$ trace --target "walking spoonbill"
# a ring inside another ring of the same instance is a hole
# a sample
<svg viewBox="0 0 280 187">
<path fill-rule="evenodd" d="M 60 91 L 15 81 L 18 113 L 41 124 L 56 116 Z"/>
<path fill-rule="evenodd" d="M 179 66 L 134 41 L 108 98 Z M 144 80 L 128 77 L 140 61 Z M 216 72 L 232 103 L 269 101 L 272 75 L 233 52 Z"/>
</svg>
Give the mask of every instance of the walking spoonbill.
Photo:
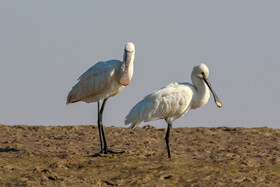
<svg viewBox="0 0 280 187">
<path fill-rule="evenodd" d="M 100 143 L 101 149 L 101 153 L 122 153 L 120 152 L 115 152 L 109 149 L 106 141 L 105 134 L 103 127 L 102 116 L 106 101 L 111 97 L 119 93 L 123 88 L 129 84 L 132 78 L 133 74 L 133 65 L 135 54 L 135 48 L 133 43 L 129 42 L 125 46 L 123 58 L 123 61 L 117 60 L 101 61 L 97 63 L 91 67 L 78 78 L 78 82 L 72 89 L 69 93 L 67 99 L 67 104 L 82 101 L 87 102 L 85 103 L 97 102 L 98 110 L 98 124 Z M 103 102 L 101 106 L 102 100 Z"/>
<path fill-rule="evenodd" d="M 192 84 L 188 83 L 171 83 L 167 85 L 167 86 L 148 95 L 142 100 L 133 107 L 125 119 L 125 125 L 131 124 L 130 128 L 133 129 L 137 127 L 142 121 L 146 122 L 161 119 L 165 119 L 168 125 L 166 134 L 165 139 L 168 153 L 168 157 L 171 158 L 169 139 L 170 130 L 172 126 L 173 121 L 180 117 L 184 115 L 191 109 L 195 109 L 204 105 L 208 102 L 210 95 L 209 88 L 212 93 L 216 104 L 219 108 L 222 107 L 222 103 L 212 88 L 210 83 L 208 79 L 209 73 L 208 67 L 204 63 L 194 67 L 191 76 Z"/>
</svg>

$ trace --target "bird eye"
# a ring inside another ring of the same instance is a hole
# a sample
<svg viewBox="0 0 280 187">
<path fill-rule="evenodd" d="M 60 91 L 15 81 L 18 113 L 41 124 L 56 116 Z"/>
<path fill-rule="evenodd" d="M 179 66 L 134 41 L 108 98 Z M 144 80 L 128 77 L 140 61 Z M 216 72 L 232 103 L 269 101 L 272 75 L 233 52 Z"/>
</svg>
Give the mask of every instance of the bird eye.
<svg viewBox="0 0 280 187">
<path fill-rule="evenodd" d="M 204 72 L 200 72 L 202 73 L 200 74 L 204 76 L 206 74 Z"/>
</svg>

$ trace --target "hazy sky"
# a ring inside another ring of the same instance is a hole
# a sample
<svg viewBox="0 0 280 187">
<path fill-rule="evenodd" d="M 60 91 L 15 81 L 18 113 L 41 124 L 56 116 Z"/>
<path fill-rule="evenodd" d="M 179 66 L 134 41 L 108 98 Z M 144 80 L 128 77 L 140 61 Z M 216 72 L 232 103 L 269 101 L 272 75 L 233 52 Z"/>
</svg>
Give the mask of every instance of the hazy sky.
<svg viewBox="0 0 280 187">
<path fill-rule="evenodd" d="M 78 103 L 66 105 L 66 98 L 69 91 L 83 72 L 100 60 L 122 59 L 125 42 L 132 41 L 135 45 L 136 51 L 134 75 L 131 84 L 124 89 L 120 94 L 108 100 L 104 115 L 104 126 L 123 126 L 124 119 L 132 107 L 146 95 L 172 82 L 189 82 L 193 66 L 204 62 L 210 69 L 210 80 L 215 91 L 222 101 L 224 106 L 220 109 L 215 105 L 212 95 L 207 105 L 201 108 L 191 111 L 186 115 L 173 123 L 173 127 L 190 127 L 203 126 L 207 127 L 226 126 L 256 127 L 265 126 L 279 129 L 280 101 L 280 81 L 279 77 L 280 65 L 280 1 L 259 1 L 255 0 L 215 1 L 162 1 L 65 1 L 8 1 L 0 0 L 0 123 L 10 125 L 18 124 L 37 125 L 69 125 L 96 124 L 97 116 L 97 104 Z M 165 120 L 147 123 L 159 127 L 166 127 Z"/>
</svg>

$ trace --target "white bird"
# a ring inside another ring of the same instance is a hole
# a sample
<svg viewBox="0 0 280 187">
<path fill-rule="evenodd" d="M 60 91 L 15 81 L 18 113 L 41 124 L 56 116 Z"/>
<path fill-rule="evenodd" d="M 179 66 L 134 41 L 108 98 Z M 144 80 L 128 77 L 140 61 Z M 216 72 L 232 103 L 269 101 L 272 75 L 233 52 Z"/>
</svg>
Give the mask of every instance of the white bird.
<svg viewBox="0 0 280 187">
<path fill-rule="evenodd" d="M 214 99 L 218 107 L 222 107 L 222 103 L 212 88 L 209 81 L 208 82 L 209 71 L 208 67 L 204 64 L 199 65 L 194 67 L 191 75 L 192 83 L 194 84 L 186 83 L 171 83 L 167 85 L 167 86 L 148 95 L 142 100 L 134 106 L 126 117 L 125 122 L 126 125 L 131 124 L 130 128 L 133 129 L 137 127 L 142 121 L 146 122 L 161 119 L 165 119 L 168 125 L 166 135 L 165 137 L 168 154 L 168 157 L 171 158 L 170 148 L 169 143 L 169 136 L 173 121 L 180 117 L 184 115 L 191 109 L 195 109 L 204 105 L 208 102 L 210 95 L 209 88 L 214 96 Z"/>
<path fill-rule="evenodd" d="M 133 43 L 130 42 L 125 45 L 123 61 L 116 60 L 102 61 L 98 62 L 90 68 L 79 77 L 79 81 L 72 89 L 69 93 L 67 99 L 67 104 L 74 103 L 79 101 L 83 101 L 87 103 L 96 102 L 98 103 L 98 125 L 101 149 L 101 153 L 118 153 L 113 151 L 108 148 L 103 127 L 102 118 L 103 111 L 106 103 L 107 99 L 119 93 L 123 88 L 129 84 L 132 78 L 133 74 L 133 65 L 135 54 L 135 48 Z M 101 108 L 100 109 L 100 105 L 103 100 Z M 104 142 L 104 147 L 102 146 Z"/>
</svg>

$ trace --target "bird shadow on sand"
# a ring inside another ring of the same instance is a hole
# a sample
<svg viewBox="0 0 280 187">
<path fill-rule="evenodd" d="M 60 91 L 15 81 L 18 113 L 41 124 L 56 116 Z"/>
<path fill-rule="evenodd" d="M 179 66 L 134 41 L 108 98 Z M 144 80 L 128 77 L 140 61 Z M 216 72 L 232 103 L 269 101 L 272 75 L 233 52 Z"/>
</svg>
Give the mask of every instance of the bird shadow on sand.
<svg viewBox="0 0 280 187">
<path fill-rule="evenodd" d="M 112 157 L 123 154 L 124 153 L 126 152 L 124 151 L 120 151 L 122 150 L 116 149 L 119 151 L 116 151 L 110 150 L 109 154 L 100 153 L 96 153 L 90 156 L 91 157 Z"/>
<path fill-rule="evenodd" d="M 0 148 L 0 152 L 19 152 L 20 150 L 19 149 L 11 148 Z"/>
</svg>

